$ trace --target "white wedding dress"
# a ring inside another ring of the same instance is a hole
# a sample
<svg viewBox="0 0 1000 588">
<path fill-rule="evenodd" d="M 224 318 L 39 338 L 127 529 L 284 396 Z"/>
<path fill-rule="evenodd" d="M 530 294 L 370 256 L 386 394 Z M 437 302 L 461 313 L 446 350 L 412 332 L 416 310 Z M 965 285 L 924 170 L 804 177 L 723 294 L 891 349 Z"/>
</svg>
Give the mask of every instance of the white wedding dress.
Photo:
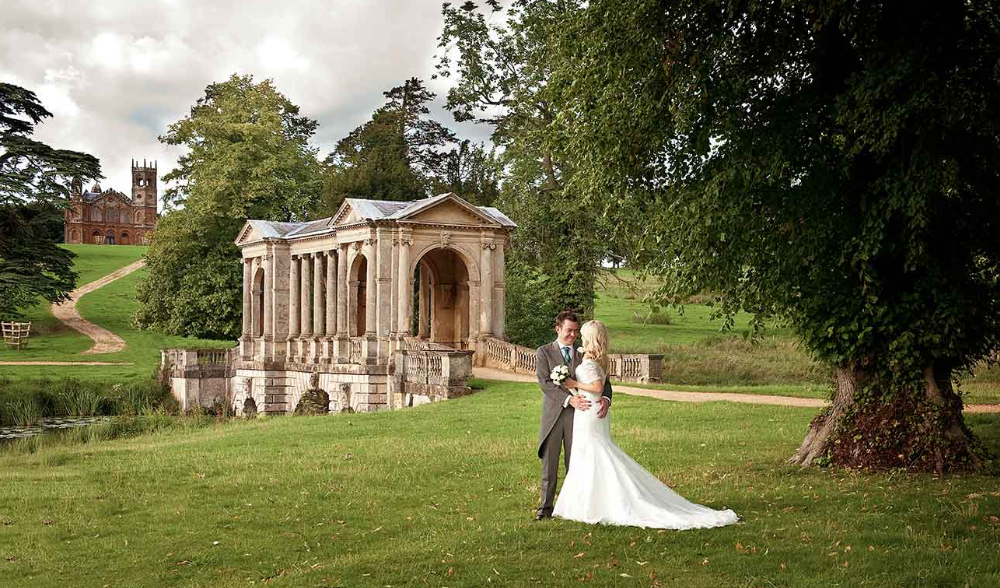
<svg viewBox="0 0 1000 588">
<path fill-rule="evenodd" d="M 716 510 L 690 502 L 672 490 L 631 458 L 615 444 L 610 435 L 610 413 L 603 419 L 597 418 L 599 394 L 581 391 L 593 404 L 592 409 L 574 414 L 572 450 L 568 472 L 554 507 L 553 516 L 589 523 L 600 523 L 648 528 L 683 529 L 718 527 L 736 523 L 739 517 L 731 510 Z M 576 380 L 585 384 L 604 380 L 605 374 L 596 362 L 586 358 L 576 370 Z"/>
</svg>

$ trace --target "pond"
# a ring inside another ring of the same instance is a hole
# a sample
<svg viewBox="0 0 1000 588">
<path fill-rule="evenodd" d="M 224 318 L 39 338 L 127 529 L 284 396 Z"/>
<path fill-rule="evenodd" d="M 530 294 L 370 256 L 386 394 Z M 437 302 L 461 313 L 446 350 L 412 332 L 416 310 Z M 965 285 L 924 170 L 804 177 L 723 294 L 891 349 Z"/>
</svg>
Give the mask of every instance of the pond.
<svg viewBox="0 0 1000 588">
<path fill-rule="evenodd" d="M 97 422 L 107 420 L 111 417 L 101 416 L 84 417 L 78 416 L 76 417 L 50 417 L 41 419 L 37 425 L 29 426 L 0 426 L 0 440 L 24 438 L 40 434 L 47 431 L 54 431 L 90 425 Z"/>
</svg>

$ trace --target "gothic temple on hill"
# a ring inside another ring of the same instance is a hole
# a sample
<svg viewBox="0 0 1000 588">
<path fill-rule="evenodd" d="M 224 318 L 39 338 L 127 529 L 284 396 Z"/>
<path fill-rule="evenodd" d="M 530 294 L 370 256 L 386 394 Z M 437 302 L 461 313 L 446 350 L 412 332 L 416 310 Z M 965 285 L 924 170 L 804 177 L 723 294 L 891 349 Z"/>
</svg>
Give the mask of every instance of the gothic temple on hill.
<svg viewBox="0 0 1000 588">
<path fill-rule="evenodd" d="M 138 161 L 132 160 L 132 191 L 131 198 L 113 189 L 104 190 L 96 183 L 85 192 L 80 185 L 74 185 L 70 198 L 70 205 L 65 212 L 64 223 L 64 238 L 66 243 L 73 244 L 87 243 L 96 244 L 145 244 L 157 223 L 157 170 L 155 161 L 151 167 L 144 160 L 140 166 Z"/>
</svg>

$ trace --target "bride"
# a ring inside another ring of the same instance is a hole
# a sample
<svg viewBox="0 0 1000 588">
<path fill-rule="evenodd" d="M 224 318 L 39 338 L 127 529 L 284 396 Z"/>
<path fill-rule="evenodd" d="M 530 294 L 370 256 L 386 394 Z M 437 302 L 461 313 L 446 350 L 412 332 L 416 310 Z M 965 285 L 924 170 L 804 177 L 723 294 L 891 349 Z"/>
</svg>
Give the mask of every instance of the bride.
<svg viewBox="0 0 1000 588">
<path fill-rule="evenodd" d="M 738 516 L 731 510 L 716 510 L 690 502 L 672 490 L 631 458 L 615 444 L 610 435 L 610 418 L 597 418 L 597 410 L 577 411 L 573 423 L 573 448 L 572 461 L 553 511 L 553 516 L 590 523 L 601 523 L 649 528 L 680 529 L 719 527 L 737 522 Z M 584 360 L 576 369 L 576 380 L 568 378 L 564 385 L 596 403 L 599 399 L 608 368 L 608 334 L 605 326 L 601 321 L 593 320 L 584 324 L 582 330 Z"/>
</svg>

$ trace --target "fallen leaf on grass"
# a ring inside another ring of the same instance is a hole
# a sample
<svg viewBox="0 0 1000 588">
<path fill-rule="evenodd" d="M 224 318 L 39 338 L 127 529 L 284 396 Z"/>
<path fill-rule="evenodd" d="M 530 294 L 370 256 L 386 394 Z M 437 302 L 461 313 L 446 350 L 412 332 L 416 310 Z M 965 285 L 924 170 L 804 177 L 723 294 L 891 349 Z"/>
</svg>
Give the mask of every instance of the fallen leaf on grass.
<svg viewBox="0 0 1000 588">
<path fill-rule="evenodd" d="M 586 554 L 583 552 L 581 552 L 572 557 L 575 558 L 579 558 L 584 556 Z"/>
</svg>

